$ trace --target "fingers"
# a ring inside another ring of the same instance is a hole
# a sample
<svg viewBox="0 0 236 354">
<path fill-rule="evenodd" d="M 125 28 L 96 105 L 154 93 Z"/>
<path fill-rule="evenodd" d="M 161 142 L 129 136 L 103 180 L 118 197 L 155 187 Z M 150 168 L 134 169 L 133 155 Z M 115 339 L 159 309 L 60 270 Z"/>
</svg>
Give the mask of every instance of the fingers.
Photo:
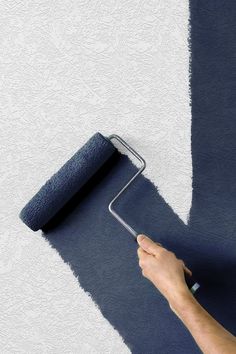
<svg viewBox="0 0 236 354">
<path fill-rule="evenodd" d="M 187 267 L 183 261 L 182 260 L 183 268 L 185 272 L 186 273 L 191 276 L 192 276 L 192 271 Z"/>
<path fill-rule="evenodd" d="M 163 248 L 161 244 L 153 242 L 150 238 L 145 235 L 140 234 L 137 238 L 137 241 L 140 247 L 138 249 L 138 256 L 140 260 L 139 264 L 144 264 L 146 261 L 150 256 L 150 255 L 159 257 L 163 254 L 162 251 L 164 252 L 168 252 L 165 248 Z M 191 276 L 192 276 L 192 272 L 191 271 L 185 264 L 182 260 L 179 260 L 183 267 L 184 272 Z M 175 256 L 173 253 L 169 252 L 171 254 Z"/>
<path fill-rule="evenodd" d="M 184 271 L 191 276 L 192 276 L 192 272 L 189 268 L 184 265 Z"/>
<path fill-rule="evenodd" d="M 146 262 L 150 256 L 150 254 L 149 254 L 140 247 L 139 247 L 137 251 L 138 256 L 139 260 L 139 265 L 142 269 L 143 268 Z"/>
<path fill-rule="evenodd" d="M 140 247 L 139 247 L 137 251 L 139 259 L 141 256 L 147 254 L 145 255 L 149 254 L 145 251 Z"/>
<path fill-rule="evenodd" d="M 144 235 L 138 235 L 137 240 L 138 243 L 141 248 L 149 254 L 153 255 L 157 255 L 158 252 L 161 246 L 161 244 L 153 242 L 151 239 Z"/>
</svg>

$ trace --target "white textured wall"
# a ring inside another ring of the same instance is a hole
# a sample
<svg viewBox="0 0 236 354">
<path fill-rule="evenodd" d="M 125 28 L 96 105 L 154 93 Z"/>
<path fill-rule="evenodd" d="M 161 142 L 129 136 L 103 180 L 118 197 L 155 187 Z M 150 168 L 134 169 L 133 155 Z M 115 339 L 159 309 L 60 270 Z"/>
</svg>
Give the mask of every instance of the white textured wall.
<svg viewBox="0 0 236 354">
<path fill-rule="evenodd" d="M 20 209 L 45 181 L 55 171 L 96 131 L 109 135 L 115 133 L 119 134 L 138 150 L 147 160 L 146 176 L 152 180 L 171 207 L 186 222 L 191 202 L 191 180 L 192 174 L 190 136 L 191 119 L 189 90 L 188 13 L 188 0 L 130 1 L 41 1 L 12 1 L 1 1 L 0 8 L 0 117 L 1 121 L 0 140 L 1 147 L 0 184 L 0 254 L 0 353 L 105 353 L 120 354 L 129 352 L 119 335 L 103 317 L 90 298 L 80 287 L 70 269 L 40 235 L 40 231 L 34 235 L 17 219 Z"/>
</svg>

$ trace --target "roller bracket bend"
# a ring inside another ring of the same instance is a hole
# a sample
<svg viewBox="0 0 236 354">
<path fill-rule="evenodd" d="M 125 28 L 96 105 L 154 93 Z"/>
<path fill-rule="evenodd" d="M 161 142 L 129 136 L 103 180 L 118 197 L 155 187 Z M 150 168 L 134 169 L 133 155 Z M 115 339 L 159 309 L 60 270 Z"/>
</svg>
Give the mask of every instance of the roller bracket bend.
<svg viewBox="0 0 236 354">
<path fill-rule="evenodd" d="M 119 197 L 130 185 L 143 171 L 146 167 L 146 163 L 144 159 L 129 145 L 119 136 L 114 134 L 107 137 L 111 140 L 114 139 L 118 141 L 121 144 L 134 156 L 141 162 L 141 166 L 138 171 L 127 183 L 118 193 L 112 200 L 109 205 L 108 208 L 110 212 L 126 229 L 132 236 L 136 239 L 139 233 L 132 228 L 121 216 L 117 214 L 113 207 L 114 203 Z"/>
</svg>

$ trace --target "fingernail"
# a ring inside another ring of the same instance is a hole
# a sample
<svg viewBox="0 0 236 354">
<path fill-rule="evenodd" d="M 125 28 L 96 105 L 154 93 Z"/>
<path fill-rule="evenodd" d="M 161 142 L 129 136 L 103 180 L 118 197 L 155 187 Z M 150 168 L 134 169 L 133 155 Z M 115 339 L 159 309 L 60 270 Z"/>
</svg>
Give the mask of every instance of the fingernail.
<svg viewBox="0 0 236 354">
<path fill-rule="evenodd" d="M 138 243 L 142 242 L 146 237 L 144 237 L 146 236 L 141 234 L 139 235 L 138 235 L 137 239 Z"/>
</svg>

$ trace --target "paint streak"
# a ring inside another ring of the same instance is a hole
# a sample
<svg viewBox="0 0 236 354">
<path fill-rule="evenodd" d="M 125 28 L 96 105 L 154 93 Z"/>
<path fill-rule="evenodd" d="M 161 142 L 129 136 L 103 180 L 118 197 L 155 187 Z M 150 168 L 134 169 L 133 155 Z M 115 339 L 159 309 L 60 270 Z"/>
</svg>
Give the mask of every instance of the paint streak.
<svg viewBox="0 0 236 354">
<path fill-rule="evenodd" d="M 174 353 L 185 352 L 194 353 L 198 351 L 190 336 L 183 326 L 171 312 L 166 302 L 150 283 L 142 277 L 138 265 L 136 252 L 137 246 L 134 240 L 110 214 L 107 208 L 110 200 L 136 170 L 128 158 L 116 152 L 101 170 L 90 180 L 52 222 L 46 228 L 45 235 L 53 246 L 57 249 L 64 260 L 69 263 L 74 273 L 79 279 L 81 286 L 90 293 L 100 308 L 103 314 L 120 333 L 123 337 L 126 343 L 134 353 Z M 138 231 L 147 233 L 155 240 L 176 252 L 178 256 L 183 258 L 192 269 L 196 277 L 201 282 L 202 288 L 198 296 L 200 300 L 221 322 L 233 329 L 233 321 L 232 308 L 227 305 L 233 302 L 233 292 L 232 283 L 235 258 L 233 248 L 234 244 L 232 240 L 222 244 L 221 239 L 210 233 L 202 235 L 188 227 L 178 218 L 157 193 L 155 187 L 142 176 L 130 189 L 118 204 L 117 209 Z"/>
</svg>

